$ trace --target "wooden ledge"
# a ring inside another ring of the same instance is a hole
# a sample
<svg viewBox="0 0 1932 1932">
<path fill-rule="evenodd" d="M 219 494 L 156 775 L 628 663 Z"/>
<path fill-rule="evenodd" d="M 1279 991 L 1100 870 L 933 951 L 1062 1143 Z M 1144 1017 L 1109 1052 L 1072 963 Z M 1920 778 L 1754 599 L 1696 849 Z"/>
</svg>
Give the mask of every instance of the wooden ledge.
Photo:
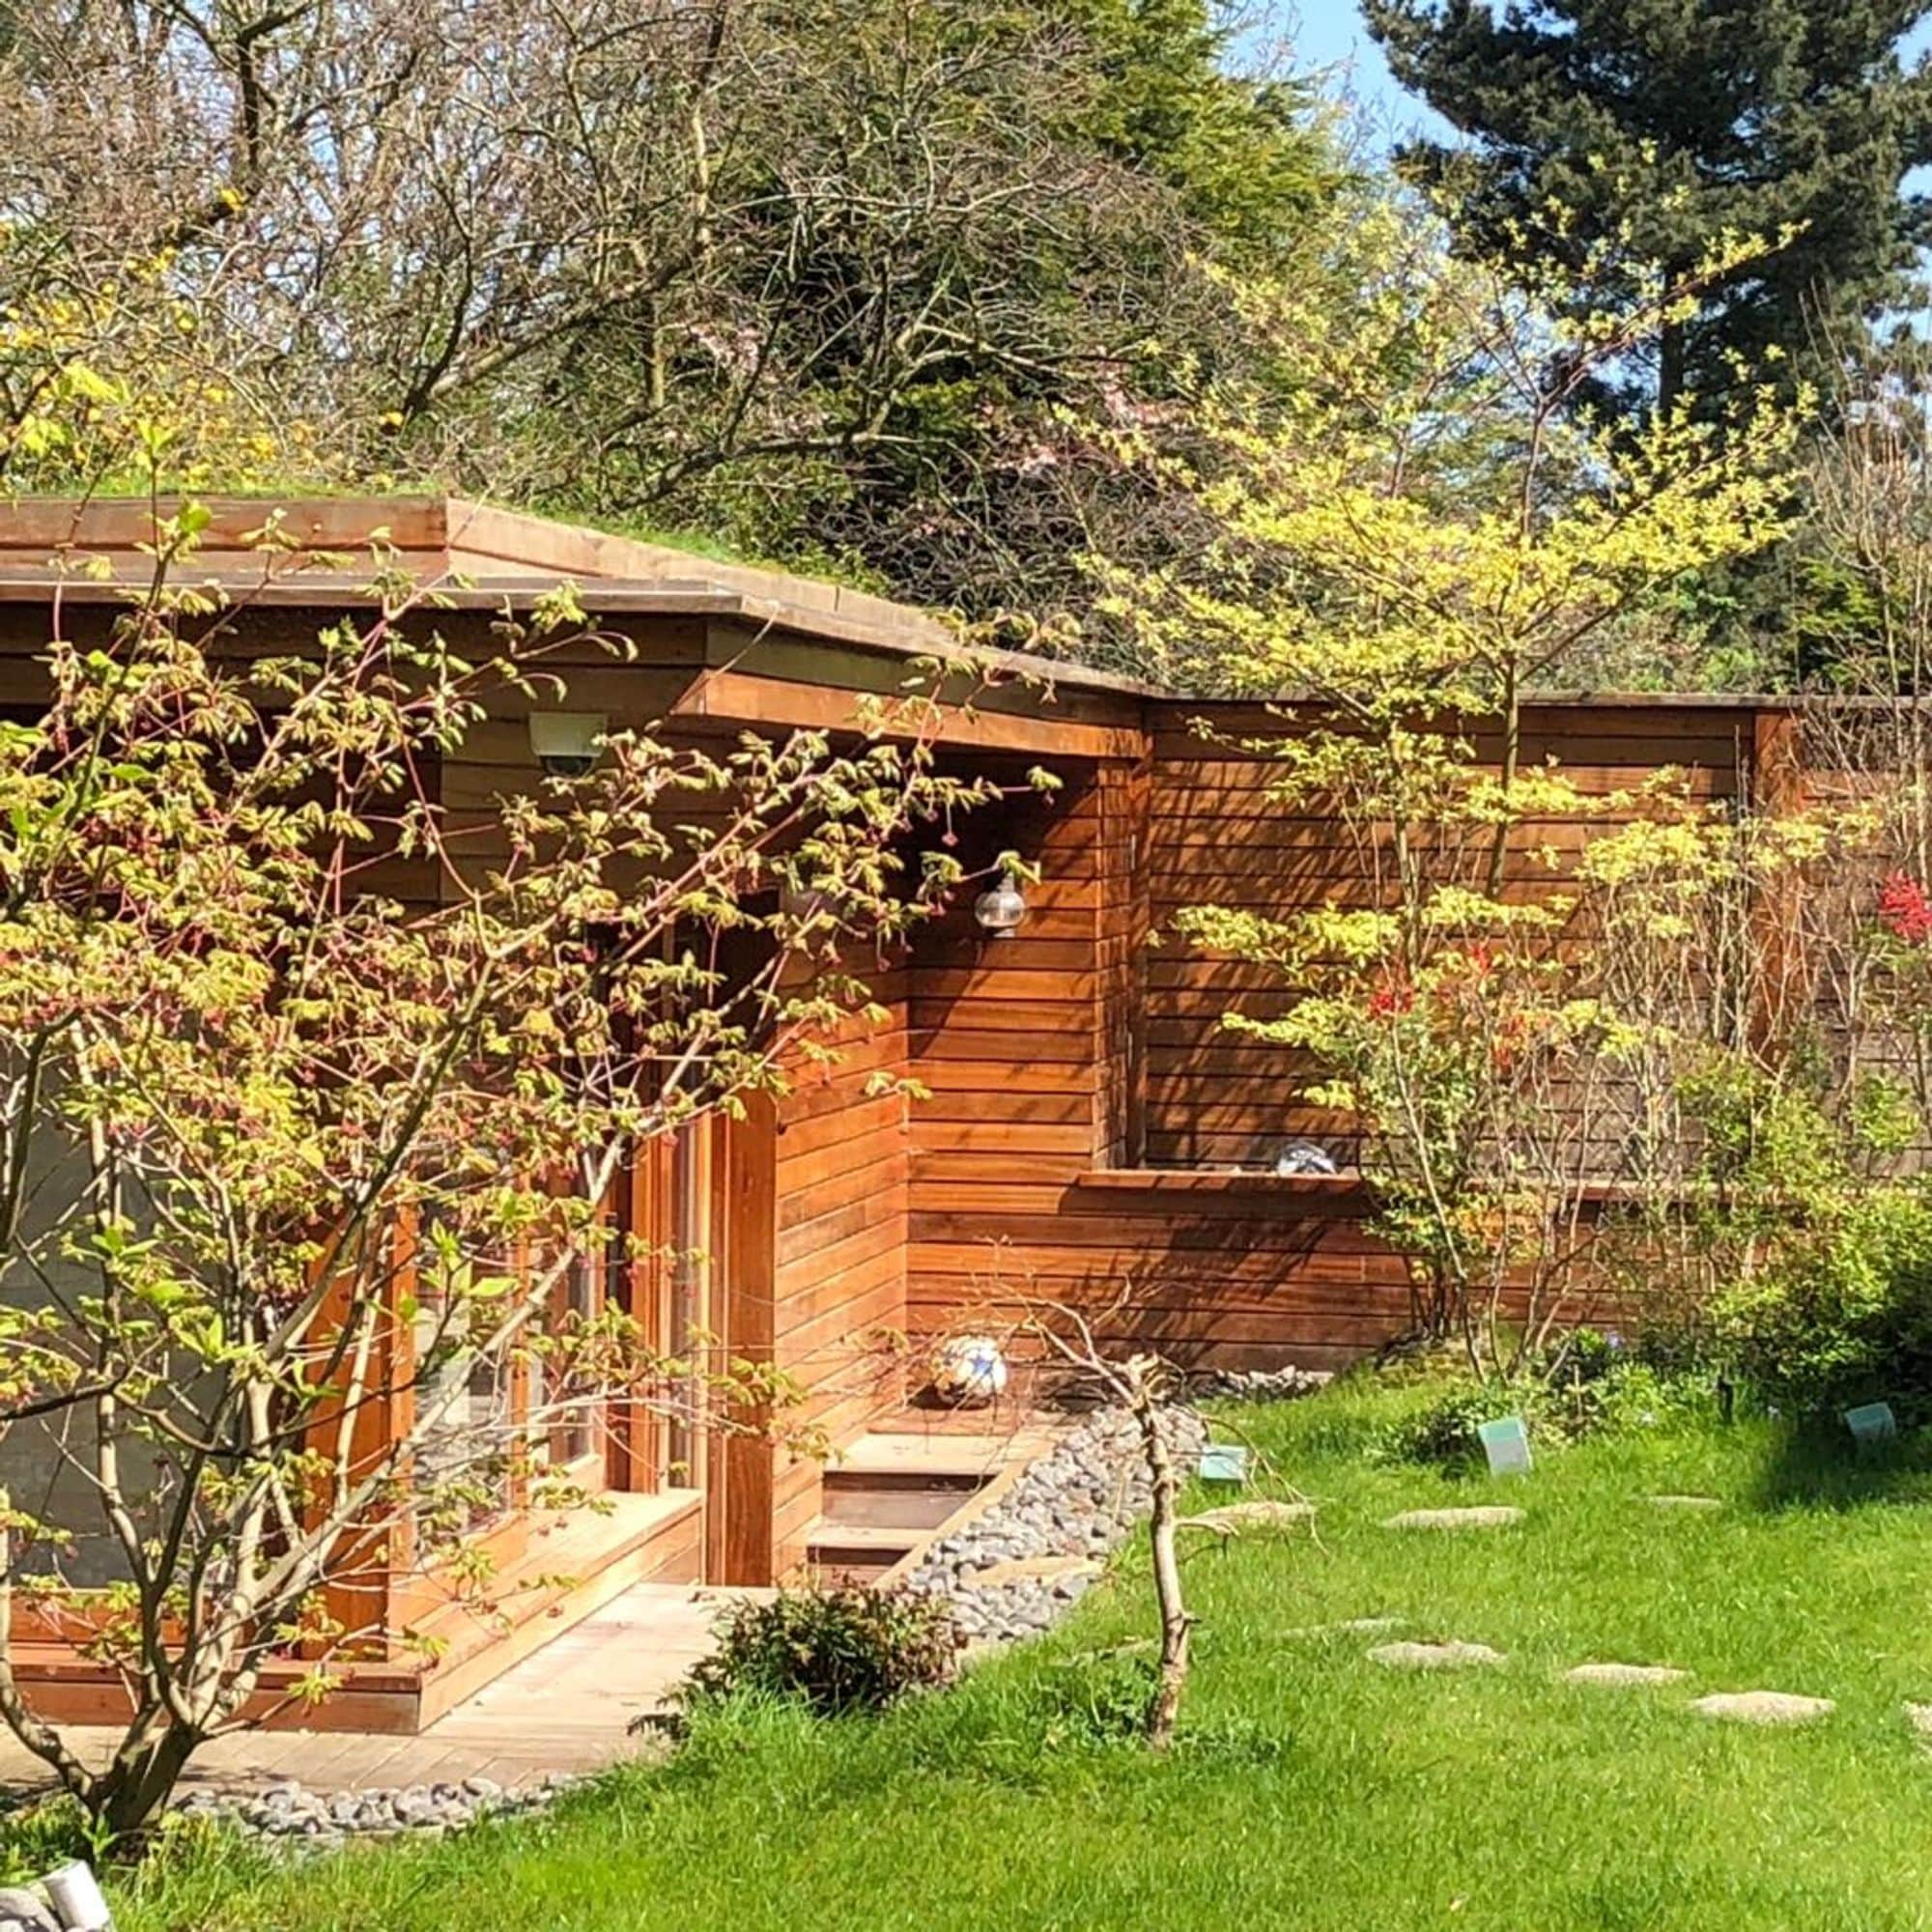
<svg viewBox="0 0 1932 1932">
<path fill-rule="evenodd" d="M 1131 1194 L 1254 1194 L 1281 1200 L 1351 1200 L 1356 1196 L 1368 1197 L 1368 1182 L 1358 1175 L 1280 1175 L 1222 1167 L 1092 1167 L 1074 1179 L 1075 1188 L 1099 1188 Z"/>
<path fill-rule="evenodd" d="M 1374 1190 L 1360 1174 L 1281 1176 L 1262 1170 L 1097 1169 L 1084 1171 L 1070 1183 L 1072 1191 L 1104 1193 L 1117 1201 L 1123 1196 L 1156 1197 L 1181 1211 L 1185 1204 L 1204 1207 L 1215 1202 L 1237 1203 L 1258 1213 L 1315 1213 L 1370 1212 L 1375 1205 Z M 1655 1191 L 1640 1183 L 1617 1180 L 1579 1183 L 1569 1197 L 1594 1208 L 1636 1205 L 1657 1197 Z M 1692 1196 L 1680 1192 L 1675 1199 L 1687 1203 Z"/>
<path fill-rule="evenodd" d="M 1091 1167 L 1070 1185 L 1067 1204 L 1077 1211 L 1083 1194 L 1100 1194 L 1106 1198 L 1085 1204 L 1091 1213 L 1181 1213 L 1185 1215 L 1251 1215 L 1264 1219 L 1325 1221 L 1369 1213 L 1375 1204 L 1370 1187 L 1360 1175 L 1282 1175 L 1182 1167 Z"/>
</svg>

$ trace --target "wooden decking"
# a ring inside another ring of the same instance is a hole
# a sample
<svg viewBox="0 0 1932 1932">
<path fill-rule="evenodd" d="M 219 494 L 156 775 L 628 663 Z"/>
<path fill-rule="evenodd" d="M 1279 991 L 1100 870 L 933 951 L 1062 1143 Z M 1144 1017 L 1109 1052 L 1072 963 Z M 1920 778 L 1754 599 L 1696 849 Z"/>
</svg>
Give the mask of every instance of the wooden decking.
<svg viewBox="0 0 1932 1932">
<path fill-rule="evenodd" d="M 292 1779 L 315 1789 L 383 1788 L 487 1776 L 507 1787 L 535 1781 L 549 1772 L 584 1772 L 611 1763 L 635 1747 L 627 1727 L 639 1714 L 661 1707 L 667 1692 L 709 1648 L 716 1618 L 737 1592 L 683 1584 L 645 1583 L 633 1586 L 501 1675 L 476 1694 L 414 1737 L 293 1730 L 262 1730 L 216 1740 L 195 1760 L 185 1787 L 227 1789 Z M 46 1781 L 37 1762 L 8 1736 L 0 1747 L 0 1784 L 10 1788 Z M 105 1756 L 118 1734 L 105 1728 L 78 1728 L 66 1733 L 89 1759 Z"/>
<path fill-rule="evenodd" d="M 710 1648 L 719 1616 L 737 1601 L 769 1593 L 678 1582 L 635 1583 L 559 1633 L 416 1735 L 397 1736 L 339 1731 L 260 1730 L 218 1740 L 197 1757 L 185 1788 L 241 1789 L 292 1779 L 318 1791 L 388 1788 L 487 1777 L 507 1788 L 536 1782 L 548 1774 L 589 1772 L 618 1760 L 637 1747 L 629 1727 L 639 1715 L 664 1708 L 668 1693 Z M 914 1498 L 929 1492 L 948 1495 L 954 1505 L 892 1536 L 891 1565 L 867 1566 L 872 1575 L 903 1571 L 929 1542 L 1001 1495 L 1063 1424 L 1033 1415 L 1009 1415 L 1013 1426 L 990 1431 L 986 1416 L 940 1415 L 926 1429 L 923 1411 L 913 1411 L 849 1446 L 836 1467 L 880 1480 L 886 1493 Z M 40 1763 L 0 1731 L 0 1790 L 46 1783 Z M 87 1759 L 105 1757 L 119 1734 L 104 1727 L 74 1727 L 64 1732 Z"/>
</svg>

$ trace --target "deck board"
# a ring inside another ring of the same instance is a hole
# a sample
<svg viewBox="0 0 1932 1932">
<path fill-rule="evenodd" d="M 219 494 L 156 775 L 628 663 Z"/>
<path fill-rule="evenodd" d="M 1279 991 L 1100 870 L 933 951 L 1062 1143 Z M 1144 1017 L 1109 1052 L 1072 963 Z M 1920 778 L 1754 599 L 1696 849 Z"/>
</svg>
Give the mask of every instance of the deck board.
<svg viewBox="0 0 1932 1932">
<path fill-rule="evenodd" d="M 712 1646 L 715 1618 L 731 1600 L 750 1593 L 680 1584 L 645 1583 L 633 1586 L 413 1737 L 289 1730 L 239 1734 L 211 1744 L 191 1768 L 184 1788 L 230 1789 L 290 1778 L 322 1792 L 404 1786 L 484 1776 L 507 1787 L 537 1781 L 545 1773 L 588 1771 L 618 1760 L 636 1748 L 628 1727 L 639 1714 L 662 1707 L 667 1693 Z M 0 1788 L 14 1789 L 46 1783 L 36 1761 L 9 1736 L 0 1742 Z M 65 1732 L 87 1761 L 107 1757 L 119 1733 L 90 1726 Z"/>
</svg>

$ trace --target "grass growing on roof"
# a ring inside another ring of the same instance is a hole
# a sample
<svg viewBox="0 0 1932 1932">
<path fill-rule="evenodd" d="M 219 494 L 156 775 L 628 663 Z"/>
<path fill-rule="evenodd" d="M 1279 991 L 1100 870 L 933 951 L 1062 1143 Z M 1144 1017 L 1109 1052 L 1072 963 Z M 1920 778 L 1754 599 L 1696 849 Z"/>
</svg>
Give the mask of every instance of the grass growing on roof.
<svg viewBox="0 0 1932 1932">
<path fill-rule="evenodd" d="M 1185 1570 L 1200 1627 L 1181 1741 L 1164 1761 L 1124 1740 L 1143 1690 L 1130 1642 L 1151 1631 L 1151 1591 L 1138 1548 L 1062 1631 L 882 1719 L 815 1723 L 792 1709 L 742 1709 L 705 1725 L 668 1768 L 617 1772 L 541 1820 L 487 1828 L 447 1842 L 353 1850 L 291 1873 L 239 1852 L 169 1861 L 115 1900 L 122 1932 L 463 1932 L 463 1928 L 606 1932 L 659 1926 L 739 1932 L 1084 1927 L 1398 1932 L 1437 1923 L 1468 1928 L 1932 1928 L 1932 1763 L 1908 1731 L 1900 1705 L 1932 1696 L 1932 1470 L 1922 1447 L 1861 1463 L 1848 1442 L 1766 1420 L 1584 1443 L 1505 1482 L 1372 1464 L 1360 1452 L 1398 1396 L 1349 1386 L 1303 1404 L 1238 1412 L 1282 1476 L 1322 1504 L 1318 1531 L 1201 1549 Z M 1401 1636 L 1468 1638 L 1508 1653 L 1505 1667 L 1426 1675 L 1382 1669 L 1364 1658 L 1377 1634 L 1293 1633 L 1373 1614 L 1402 1616 Z M 1757 1688 L 1833 1697 L 1836 1714 L 1808 1729 L 1756 1730 L 1709 1722 L 1686 1708 L 1703 1691 Z M 1392 1532 L 1381 1520 L 1407 1507 L 1507 1500 L 1529 1510 L 1525 1524 L 1503 1531 Z M 1671 1663 L 1695 1673 L 1688 1686 L 1635 1691 L 1565 1685 L 1560 1672 L 1584 1660 Z M 1658 1510 L 1643 1499 L 1660 1492 L 1721 1496 L 1719 1513 Z"/>
</svg>

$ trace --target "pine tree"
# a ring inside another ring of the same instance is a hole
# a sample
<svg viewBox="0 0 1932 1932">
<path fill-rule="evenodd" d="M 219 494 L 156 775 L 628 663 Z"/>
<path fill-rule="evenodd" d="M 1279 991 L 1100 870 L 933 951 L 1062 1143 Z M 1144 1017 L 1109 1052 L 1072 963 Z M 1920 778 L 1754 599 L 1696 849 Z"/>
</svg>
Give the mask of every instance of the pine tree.
<svg viewBox="0 0 1932 1932">
<path fill-rule="evenodd" d="M 1471 139 L 1466 150 L 1423 140 L 1403 150 L 1404 164 L 1442 191 L 1463 242 L 1487 253 L 1507 248 L 1527 224 L 1535 246 L 1567 255 L 1554 266 L 1573 277 L 1593 258 L 1655 264 L 1673 277 L 1690 272 L 1713 238 L 1732 231 L 1789 241 L 1707 298 L 1704 313 L 1663 332 L 1647 366 L 1629 381 L 1624 401 L 1636 406 L 1707 396 L 1730 384 L 1737 358 L 1755 371 L 1781 353 L 1792 376 L 1865 351 L 1874 324 L 1911 298 L 1918 249 L 1932 235 L 1932 199 L 1902 186 L 1909 170 L 1932 158 L 1932 65 L 1903 59 L 1899 43 L 1932 12 L 1924 0 L 1513 0 L 1500 8 L 1471 0 L 1365 0 L 1365 13 L 1397 75 Z M 1601 285 L 1585 292 L 1593 306 L 1613 309 L 1634 298 L 1634 289 Z"/>
</svg>

